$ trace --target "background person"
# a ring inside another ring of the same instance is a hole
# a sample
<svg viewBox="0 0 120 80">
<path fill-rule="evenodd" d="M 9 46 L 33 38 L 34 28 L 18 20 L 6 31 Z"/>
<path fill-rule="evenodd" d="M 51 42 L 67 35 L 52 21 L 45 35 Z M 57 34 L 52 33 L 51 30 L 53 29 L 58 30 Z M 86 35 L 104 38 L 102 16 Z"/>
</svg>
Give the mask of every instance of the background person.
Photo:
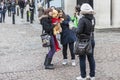
<svg viewBox="0 0 120 80">
<path fill-rule="evenodd" d="M 18 2 L 19 8 L 20 6 L 21 18 L 23 19 L 24 10 L 25 4 L 24 0 L 19 0 Z"/>
<path fill-rule="evenodd" d="M 34 3 L 31 2 L 29 6 L 30 12 L 30 23 L 33 23 L 34 17 L 34 9 L 35 7 Z"/>
<path fill-rule="evenodd" d="M 8 11 L 8 15 L 10 18 L 11 14 L 11 2 L 12 1 L 8 0 L 7 5 Z"/>
<path fill-rule="evenodd" d="M 61 40 L 60 38 L 61 42 L 61 43 L 63 47 L 62 54 L 63 52 L 63 63 L 61 64 L 66 65 L 68 63 L 67 58 L 68 60 L 67 53 L 67 49 L 69 45 L 70 54 L 71 54 L 72 65 L 75 66 L 76 65 L 75 60 L 75 54 L 73 52 L 74 47 L 74 43 L 76 39 L 75 35 L 73 31 L 69 29 L 70 16 L 65 14 L 63 11 L 64 10 L 60 10 L 59 14 L 60 18 L 63 18 L 63 21 L 61 23 L 62 30 L 61 35 Z"/>
<path fill-rule="evenodd" d="M 5 18 L 6 10 L 7 10 L 5 2 L 1 2 L 1 22 L 5 22 Z"/>
<path fill-rule="evenodd" d="M 29 22 L 30 16 L 30 9 L 29 2 L 27 2 L 26 7 L 26 12 L 27 22 Z"/>
</svg>

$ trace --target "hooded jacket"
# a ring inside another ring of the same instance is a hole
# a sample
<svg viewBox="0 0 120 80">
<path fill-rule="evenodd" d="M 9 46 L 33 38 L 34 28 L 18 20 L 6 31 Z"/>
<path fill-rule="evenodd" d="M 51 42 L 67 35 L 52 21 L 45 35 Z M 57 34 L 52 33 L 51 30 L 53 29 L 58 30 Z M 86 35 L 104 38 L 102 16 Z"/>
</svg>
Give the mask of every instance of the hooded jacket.
<svg viewBox="0 0 120 80">
<path fill-rule="evenodd" d="M 94 30 L 95 23 L 95 19 L 93 15 L 94 14 L 95 14 L 94 10 L 92 8 L 88 3 L 84 3 L 84 5 L 83 3 L 81 7 L 80 10 L 81 8 L 80 14 L 84 15 L 81 17 L 83 18 L 80 18 L 78 25 L 78 27 L 76 31 L 77 35 L 77 37 L 80 39 L 93 37 L 91 38 L 94 38 L 94 32 L 93 34 Z M 86 34 L 83 36 L 81 36 L 81 34 Z M 90 35 L 91 35 L 92 36 L 90 36 Z"/>
<path fill-rule="evenodd" d="M 39 19 L 43 29 L 45 32 L 46 33 L 51 34 L 49 35 L 53 35 L 53 31 L 54 25 L 52 23 L 52 18 L 50 16 L 46 15 L 42 15 Z"/>
<path fill-rule="evenodd" d="M 77 37 L 80 37 L 81 34 L 87 34 L 85 35 L 90 36 L 91 33 L 94 32 L 95 21 L 95 17 L 94 19 L 93 14 L 84 14 L 83 16 L 79 21 L 78 27 L 76 31 Z"/>
</svg>

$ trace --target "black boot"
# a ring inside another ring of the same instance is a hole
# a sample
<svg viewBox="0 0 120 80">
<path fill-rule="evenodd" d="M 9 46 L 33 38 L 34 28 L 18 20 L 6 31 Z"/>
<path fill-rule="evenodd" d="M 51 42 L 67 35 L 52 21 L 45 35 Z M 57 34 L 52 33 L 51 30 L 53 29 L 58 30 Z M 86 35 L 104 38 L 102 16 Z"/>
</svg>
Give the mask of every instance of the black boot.
<svg viewBox="0 0 120 80">
<path fill-rule="evenodd" d="M 46 54 L 45 61 L 44 60 L 44 65 L 47 65 L 48 54 Z M 52 66 L 54 65 L 50 63 L 50 65 Z M 50 61 L 51 63 L 52 59 L 50 59 Z"/>
<path fill-rule="evenodd" d="M 45 65 L 46 63 L 45 68 L 46 69 L 54 69 L 54 67 L 55 66 L 51 65 L 51 62 L 52 58 L 47 58 L 46 61 Z"/>
<path fill-rule="evenodd" d="M 55 65 L 51 64 L 52 60 L 52 59 L 51 57 L 50 62 L 49 64 L 53 66 Z"/>
<path fill-rule="evenodd" d="M 47 64 L 48 55 L 46 53 L 45 62 L 44 60 L 44 65 L 48 65 Z"/>
</svg>

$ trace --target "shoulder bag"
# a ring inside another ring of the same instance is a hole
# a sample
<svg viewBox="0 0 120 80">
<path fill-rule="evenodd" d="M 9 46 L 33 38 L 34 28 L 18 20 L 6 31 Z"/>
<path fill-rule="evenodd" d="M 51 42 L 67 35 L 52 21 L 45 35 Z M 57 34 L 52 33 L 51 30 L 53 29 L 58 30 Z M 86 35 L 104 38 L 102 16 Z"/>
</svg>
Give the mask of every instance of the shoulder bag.
<svg viewBox="0 0 120 80">
<path fill-rule="evenodd" d="M 43 31 L 42 30 L 42 34 L 40 35 L 42 42 L 42 46 L 45 47 L 50 47 L 50 44 L 51 36 Z"/>
</svg>

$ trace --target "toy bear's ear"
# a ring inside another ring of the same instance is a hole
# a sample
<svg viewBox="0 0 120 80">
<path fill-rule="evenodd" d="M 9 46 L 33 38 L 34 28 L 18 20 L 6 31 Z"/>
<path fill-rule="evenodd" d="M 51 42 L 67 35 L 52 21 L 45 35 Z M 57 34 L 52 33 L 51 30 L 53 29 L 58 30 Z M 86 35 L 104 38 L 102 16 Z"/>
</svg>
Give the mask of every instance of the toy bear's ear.
<svg viewBox="0 0 120 80">
<path fill-rule="evenodd" d="M 53 10 L 53 17 L 57 17 L 58 15 L 58 11 L 54 9 Z"/>
</svg>

